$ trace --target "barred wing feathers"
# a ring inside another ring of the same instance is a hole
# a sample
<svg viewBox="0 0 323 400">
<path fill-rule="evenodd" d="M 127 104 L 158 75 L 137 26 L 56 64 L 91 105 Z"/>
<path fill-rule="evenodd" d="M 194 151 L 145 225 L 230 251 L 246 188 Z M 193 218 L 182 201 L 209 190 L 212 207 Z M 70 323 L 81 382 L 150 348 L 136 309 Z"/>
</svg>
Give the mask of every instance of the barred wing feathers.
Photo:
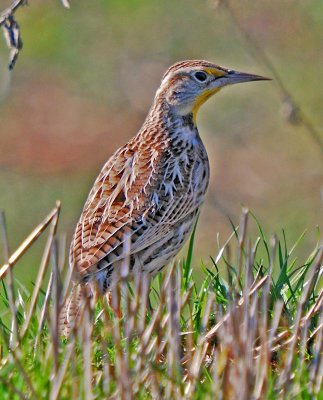
<svg viewBox="0 0 323 400">
<path fill-rule="evenodd" d="M 149 196 L 151 188 L 154 184 L 158 170 L 159 155 L 155 149 L 149 149 L 144 146 L 139 146 L 135 141 L 120 149 L 107 161 L 96 180 L 85 204 L 80 220 L 78 221 L 71 247 L 70 256 L 71 265 L 76 265 L 81 276 L 90 267 L 95 264 L 121 244 L 126 234 L 132 235 L 132 224 L 142 218 L 144 208 L 149 209 Z"/>
</svg>

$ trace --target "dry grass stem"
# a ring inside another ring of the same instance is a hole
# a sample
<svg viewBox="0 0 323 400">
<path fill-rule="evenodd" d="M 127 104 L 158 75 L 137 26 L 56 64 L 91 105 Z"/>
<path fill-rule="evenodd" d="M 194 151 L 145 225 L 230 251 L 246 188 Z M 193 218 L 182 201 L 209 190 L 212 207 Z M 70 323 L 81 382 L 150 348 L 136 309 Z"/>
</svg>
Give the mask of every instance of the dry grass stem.
<svg viewBox="0 0 323 400">
<path fill-rule="evenodd" d="M 130 241 L 124 241 L 124 261 L 120 267 L 120 283 L 113 288 L 109 300 L 83 297 L 78 317 L 71 327 L 71 334 L 68 340 L 61 338 L 58 329 L 58 318 L 70 287 L 71 273 L 64 265 L 65 242 L 57 241 L 56 234 L 59 207 L 36 230 L 41 233 L 50 223 L 50 230 L 35 286 L 29 298 L 17 288 L 15 309 L 7 302 L 9 312 L 19 312 L 17 323 L 17 341 L 14 350 L 10 346 L 11 335 L 3 326 L 1 330 L 3 340 L 0 373 L 0 388 L 3 381 L 2 371 L 7 371 L 8 387 L 15 387 L 13 382 L 19 381 L 15 395 L 20 399 L 21 387 L 34 398 L 43 398 L 45 391 L 48 399 L 79 398 L 92 399 L 96 398 L 127 399 L 137 398 L 176 399 L 214 398 L 225 399 L 263 399 L 270 393 L 279 398 L 295 397 L 305 389 L 314 399 L 322 388 L 323 365 L 322 354 L 323 320 L 323 295 L 319 285 L 322 267 L 322 251 L 317 249 L 311 255 L 304 271 L 293 284 L 274 275 L 278 262 L 280 274 L 286 274 L 286 264 L 291 253 L 287 251 L 284 261 L 278 236 L 266 242 L 262 232 L 253 245 L 248 238 L 248 211 L 244 210 L 241 225 L 219 250 L 214 269 L 205 269 L 206 276 L 200 287 L 194 283 L 190 263 L 174 263 L 153 281 L 147 273 L 138 274 L 132 282 L 129 276 L 129 263 Z M 41 366 L 42 373 L 50 378 L 48 389 L 41 389 L 33 372 L 24 366 L 31 362 Z M 50 260 L 52 269 L 45 291 L 41 291 Z M 266 243 L 267 263 L 258 256 L 259 248 Z M 226 280 L 219 273 L 220 263 L 231 272 Z M 301 383 L 305 372 L 309 376 L 306 386 Z M 236 251 L 228 250 L 233 244 L 236 236 Z M 30 355 L 24 351 L 31 348 L 35 351 Z M 274 256 L 279 249 L 280 256 Z"/>
</svg>

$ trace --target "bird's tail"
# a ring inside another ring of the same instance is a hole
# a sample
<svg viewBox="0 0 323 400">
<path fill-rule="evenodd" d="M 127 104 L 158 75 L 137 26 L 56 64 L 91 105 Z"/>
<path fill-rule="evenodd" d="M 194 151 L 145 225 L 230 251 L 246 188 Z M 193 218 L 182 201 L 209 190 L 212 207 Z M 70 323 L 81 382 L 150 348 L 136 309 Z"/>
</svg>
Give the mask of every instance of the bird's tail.
<svg viewBox="0 0 323 400">
<path fill-rule="evenodd" d="M 82 305 L 84 307 L 87 294 L 82 285 L 78 284 L 74 284 L 70 294 L 66 300 L 61 310 L 59 318 L 59 335 L 68 338 L 74 328 L 77 328 L 81 312 Z"/>
</svg>

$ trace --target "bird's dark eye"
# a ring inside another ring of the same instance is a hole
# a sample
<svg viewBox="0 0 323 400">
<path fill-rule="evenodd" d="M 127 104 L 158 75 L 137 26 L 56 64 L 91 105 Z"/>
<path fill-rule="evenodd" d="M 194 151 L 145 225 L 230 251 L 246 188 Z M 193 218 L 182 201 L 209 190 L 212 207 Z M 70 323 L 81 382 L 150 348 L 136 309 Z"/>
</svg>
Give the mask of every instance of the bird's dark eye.
<svg viewBox="0 0 323 400">
<path fill-rule="evenodd" d="M 199 71 L 194 74 L 194 75 L 197 80 L 201 82 L 203 82 L 207 80 L 207 75 L 206 73 L 202 71 Z"/>
</svg>

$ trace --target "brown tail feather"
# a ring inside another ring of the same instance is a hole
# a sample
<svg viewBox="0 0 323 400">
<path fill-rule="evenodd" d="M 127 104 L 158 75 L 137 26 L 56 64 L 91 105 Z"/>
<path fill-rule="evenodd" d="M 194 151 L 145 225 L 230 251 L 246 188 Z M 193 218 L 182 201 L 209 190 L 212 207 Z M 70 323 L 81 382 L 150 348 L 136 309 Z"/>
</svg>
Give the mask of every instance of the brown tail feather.
<svg viewBox="0 0 323 400">
<path fill-rule="evenodd" d="M 61 336 L 68 338 L 73 330 L 77 325 L 80 314 L 80 307 L 84 301 L 83 302 L 84 296 L 84 290 L 82 286 L 78 284 L 75 284 L 72 289 L 71 293 L 67 299 L 61 311 L 59 319 L 59 332 Z"/>
</svg>

